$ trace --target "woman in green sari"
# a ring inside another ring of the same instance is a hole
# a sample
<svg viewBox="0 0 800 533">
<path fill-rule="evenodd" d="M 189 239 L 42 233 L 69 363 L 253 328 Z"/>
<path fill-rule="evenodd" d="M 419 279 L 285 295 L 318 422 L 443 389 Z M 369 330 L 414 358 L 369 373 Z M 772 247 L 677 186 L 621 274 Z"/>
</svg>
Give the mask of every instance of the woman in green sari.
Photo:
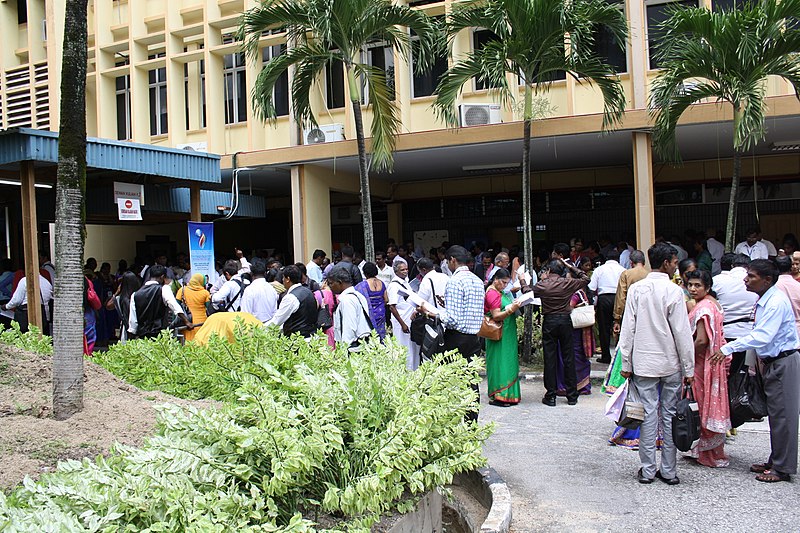
<svg viewBox="0 0 800 533">
<path fill-rule="evenodd" d="M 498 268 L 492 277 L 490 285 L 486 292 L 484 308 L 486 314 L 495 321 L 503 324 L 501 340 L 495 341 L 486 339 L 486 361 L 488 388 L 488 396 L 492 405 L 503 406 L 511 406 L 520 403 L 519 366 L 515 311 L 519 310 L 519 305 L 514 302 L 510 293 L 505 292 L 511 277 L 509 271 L 503 268 Z"/>
</svg>

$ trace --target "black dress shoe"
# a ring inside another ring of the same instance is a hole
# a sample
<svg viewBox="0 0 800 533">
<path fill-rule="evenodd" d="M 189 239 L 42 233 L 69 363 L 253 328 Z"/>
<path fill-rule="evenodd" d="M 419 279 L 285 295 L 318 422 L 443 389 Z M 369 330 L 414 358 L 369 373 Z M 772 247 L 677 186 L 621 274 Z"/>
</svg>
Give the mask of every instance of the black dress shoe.
<svg viewBox="0 0 800 533">
<path fill-rule="evenodd" d="M 644 477 L 642 468 L 641 467 L 638 471 L 637 476 L 638 482 L 641 484 L 649 484 L 653 482 L 655 480 L 652 478 L 648 478 Z"/>
<path fill-rule="evenodd" d="M 568 405 L 572 406 L 577 405 L 578 402 L 577 399 L 571 399 L 569 400 L 568 401 Z"/>
<path fill-rule="evenodd" d="M 662 475 L 659 469 L 656 474 L 656 477 L 663 482 L 668 485 L 673 486 L 671 485 L 676 485 L 680 483 L 678 476 L 668 479 L 662 476 Z"/>
<path fill-rule="evenodd" d="M 543 397 L 542 399 L 542 403 L 547 406 L 554 407 L 556 406 L 556 402 L 555 398 Z"/>
</svg>

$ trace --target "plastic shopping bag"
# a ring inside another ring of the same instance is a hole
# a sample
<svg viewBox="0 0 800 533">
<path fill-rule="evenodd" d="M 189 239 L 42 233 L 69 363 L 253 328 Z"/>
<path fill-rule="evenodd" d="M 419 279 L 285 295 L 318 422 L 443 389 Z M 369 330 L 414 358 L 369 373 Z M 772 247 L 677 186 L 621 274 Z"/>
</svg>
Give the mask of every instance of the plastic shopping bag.
<svg viewBox="0 0 800 533">
<path fill-rule="evenodd" d="M 615 423 L 620 419 L 624 407 L 628 389 L 628 380 L 626 379 L 624 383 L 616 389 L 616 390 L 606 403 L 604 411 L 604 415 Z"/>
</svg>

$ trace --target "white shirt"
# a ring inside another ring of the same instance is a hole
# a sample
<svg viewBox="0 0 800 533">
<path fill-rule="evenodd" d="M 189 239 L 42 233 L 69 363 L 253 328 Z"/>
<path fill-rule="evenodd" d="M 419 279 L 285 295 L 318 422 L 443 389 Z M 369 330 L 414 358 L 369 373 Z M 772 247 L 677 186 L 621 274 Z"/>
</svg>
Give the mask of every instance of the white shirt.
<svg viewBox="0 0 800 533">
<path fill-rule="evenodd" d="M 384 268 L 378 267 L 378 273 L 377 277 L 386 285 L 390 283 L 394 276 L 394 271 L 392 266 L 388 264 L 385 264 Z"/>
<path fill-rule="evenodd" d="M 366 317 L 368 316 L 368 304 L 365 297 L 351 286 L 341 293 L 338 298 L 338 305 L 334 313 L 334 338 L 337 343 L 342 343 L 349 347 L 356 340 L 366 337 L 371 333 L 372 329 Z"/>
<path fill-rule="evenodd" d="M 452 272 L 449 267 L 447 259 L 443 259 L 440 264 L 441 272 L 448 276 L 452 276 Z"/>
<path fill-rule="evenodd" d="M 210 274 L 209 281 L 212 285 L 209 291 L 211 295 L 213 295 L 218 292 L 227 281 L 224 275 L 217 273 L 215 270 L 211 276 Z M 215 276 L 212 281 L 211 277 L 212 275 Z"/>
<path fill-rule="evenodd" d="M 694 376 L 694 344 L 683 293 L 680 287 L 673 283 L 664 272 L 651 272 L 647 277 L 631 286 L 628 292 L 618 347 L 622 355 L 622 370 L 643 377 L 665 377 L 681 371 L 684 376 Z"/>
<path fill-rule="evenodd" d="M 388 305 L 395 305 L 398 313 L 406 325 L 410 326 L 410 319 L 416 309 L 412 304 L 406 301 L 404 297 L 399 294 L 401 290 L 409 294 L 413 292 L 406 280 L 404 280 L 398 277 L 394 277 L 391 282 L 387 284 Z M 393 314 L 392 316 L 393 325 L 396 321 Z"/>
<path fill-rule="evenodd" d="M 258 278 L 253 280 L 241 297 L 241 311 L 249 313 L 256 317 L 263 323 L 268 322 L 275 314 L 277 307 L 278 294 L 274 288 L 263 278 Z"/>
<path fill-rule="evenodd" d="M 713 259 L 711 275 L 715 276 L 721 273 L 721 258 L 724 253 L 724 245 L 712 237 L 712 238 L 707 239 L 706 244 L 708 250 Z"/>
<path fill-rule="evenodd" d="M 604 264 L 598 267 L 593 273 L 588 288 L 598 294 L 616 294 L 618 283 L 621 275 L 626 269 L 618 262 L 614 260 L 607 260 Z"/>
<path fill-rule="evenodd" d="M 450 278 L 445 274 L 433 270 L 426 274 L 421 281 L 418 293 L 419 296 L 429 303 L 435 308 L 443 307 L 445 291 Z"/>
<path fill-rule="evenodd" d="M 243 257 L 239 259 L 240 264 L 240 268 L 238 272 L 239 275 L 250 272 L 250 264 L 246 258 L 244 257 Z"/>
<path fill-rule="evenodd" d="M 321 267 L 314 262 L 315 261 L 310 261 L 306 266 L 307 274 L 308 278 L 313 280 L 321 284 L 323 280 L 323 273 Z"/>
<path fill-rule="evenodd" d="M 55 268 L 53 264 L 49 261 L 48 261 L 41 265 L 41 268 L 49 272 L 51 277 L 51 279 L 54 283 L 55 279 Z"/>
<path fill-rule="evenodd" d="M 166 284 L 161 286 L 162 301 L 176 316 L 185 313 L 173 294 L 169 284 Z M 135 300 L 136 291 L 131 295 L 130 302 L 130 306 L 128 327 L 128 331 L 132 334 L 137 334 L 138 320 L 136 309 Z M 146 282 L 143 286 L 144 287 L 160 283 L 156 280 L 151 280 Z"/>
<path fill-rule="evenodd" d="M 248 287 L 248 283 L 242 279 L 240 275 L 236 273 L 230 280 L 226 281 L 218 291 L 213 294 L 212 299 L 212 303 L 216 305 L 219 309 L 223 309 L 227 307 L 227 310 L 235 312 L 240 310 L 242 296 L 245 288 Z M 228 306 L 229 302 L 232 305 Z"/>
<path fill-rule="evenodd" d="M 790 302 L 786 295 L 776 286 L 772 286 L 760 297 L 755 310 L 755 324 L 753 330 L 747 335 L 725 345 L 720 349 L 724 354 L 729 355 L 735 352 L 740 352 L 750 349 L 755 350 L 758 357 L 775 357 L 781 352 L 800 348 L 800 340 L 795 324 L 795 316 Z M 797 387 L 797 383 L 792 383 L 787 386 Z"/>
<path fill-rule="evenodd" d="M 669 242 L 667 242 L 667 243 L 676 249 L 679 262 L 684 260 L 688 258 L 688 253 L 684 248 L 677 244 Z"/>
<path fill-rule="evenodd" d="M 630 256 L 631 252 L 630 248 L 627 248 L 620 253 L 619 264 L 626 270 L 631 268 Z"/>
<path fill-rule="evenodd" d="M 776 257 L 777 255 L 777 250 L 776 248 L 772 242 L 762 238 L 760 242 L 766 246 L 768 253 L 769 257 Z"/>
<path fill-rule="evenodd" d="M 6 306 L 9 309 L 14 309 L 23 305 L 27 305 L 27 285 L 26 278 L 24 277 L 20 279 L 20 280 L 15 291 Z M 48 280 L 39 274 L 40 292 L 41 304 L 46 305 L 52 298 L 52 286 Z"/>
<path fill-rule="evenodd" d="M 299 309 L 300 304 L 299 300 L 291 293 L 298 287 L 301 287 L 301 284 L 298 283 L 291 286 L 283 296 L 279 306 L 272 318 L 268 321 L 266 325 L 274 325 L 281 327 L 288 320 L 291 315 Z"/>
<path fill-rule="evenodd" d="M 762 241 L 758 241 L 751 246 L 745 240 L 736 246 L 735 253 L 741 253 L 751 258 L 751 260 L 760 259 L 768 259 L 769 253 L 767 246 Z"/>
<path fill-rule="evenodd" d="M 753 323 L 750 318 L 755 305 L 758 300 L 758 295 L 752 292 L 747 291 L 744 280 L 748 271 L 742 267 L 736 267 L 728 271 L 724 271 L 713 277 L 712 287 L 723 310 L 724 318 L 724 338 L 729 339 L 735 339 L 749 334 L 753 327 Z"/>
</svg>

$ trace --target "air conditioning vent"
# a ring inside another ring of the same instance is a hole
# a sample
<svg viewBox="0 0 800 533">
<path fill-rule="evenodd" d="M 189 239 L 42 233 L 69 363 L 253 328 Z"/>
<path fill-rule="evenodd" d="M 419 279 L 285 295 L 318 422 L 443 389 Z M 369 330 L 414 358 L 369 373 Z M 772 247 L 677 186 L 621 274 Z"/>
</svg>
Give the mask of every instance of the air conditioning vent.
<svg viewBox="0 0 800 533">
<path fill-rule="evenodd" d="M 501 122 L 500 104 L 462 104 L 459 106 L 460 124 L 463 127 L 502 123 Z"/>
<path fill-rule="evenodd" d="M 207 152 L 207 142 L 195 142 L 193 143 L 176 144 L 176 148 L 188 151 L 199 152 Z"/>
<path fill-rule="evenodd" d="M 326 124 L 304 130 L 304 143 L 305 145 L 326 143 L 340 141 L 344 140 L 344 124 Z"/>
</svg>

